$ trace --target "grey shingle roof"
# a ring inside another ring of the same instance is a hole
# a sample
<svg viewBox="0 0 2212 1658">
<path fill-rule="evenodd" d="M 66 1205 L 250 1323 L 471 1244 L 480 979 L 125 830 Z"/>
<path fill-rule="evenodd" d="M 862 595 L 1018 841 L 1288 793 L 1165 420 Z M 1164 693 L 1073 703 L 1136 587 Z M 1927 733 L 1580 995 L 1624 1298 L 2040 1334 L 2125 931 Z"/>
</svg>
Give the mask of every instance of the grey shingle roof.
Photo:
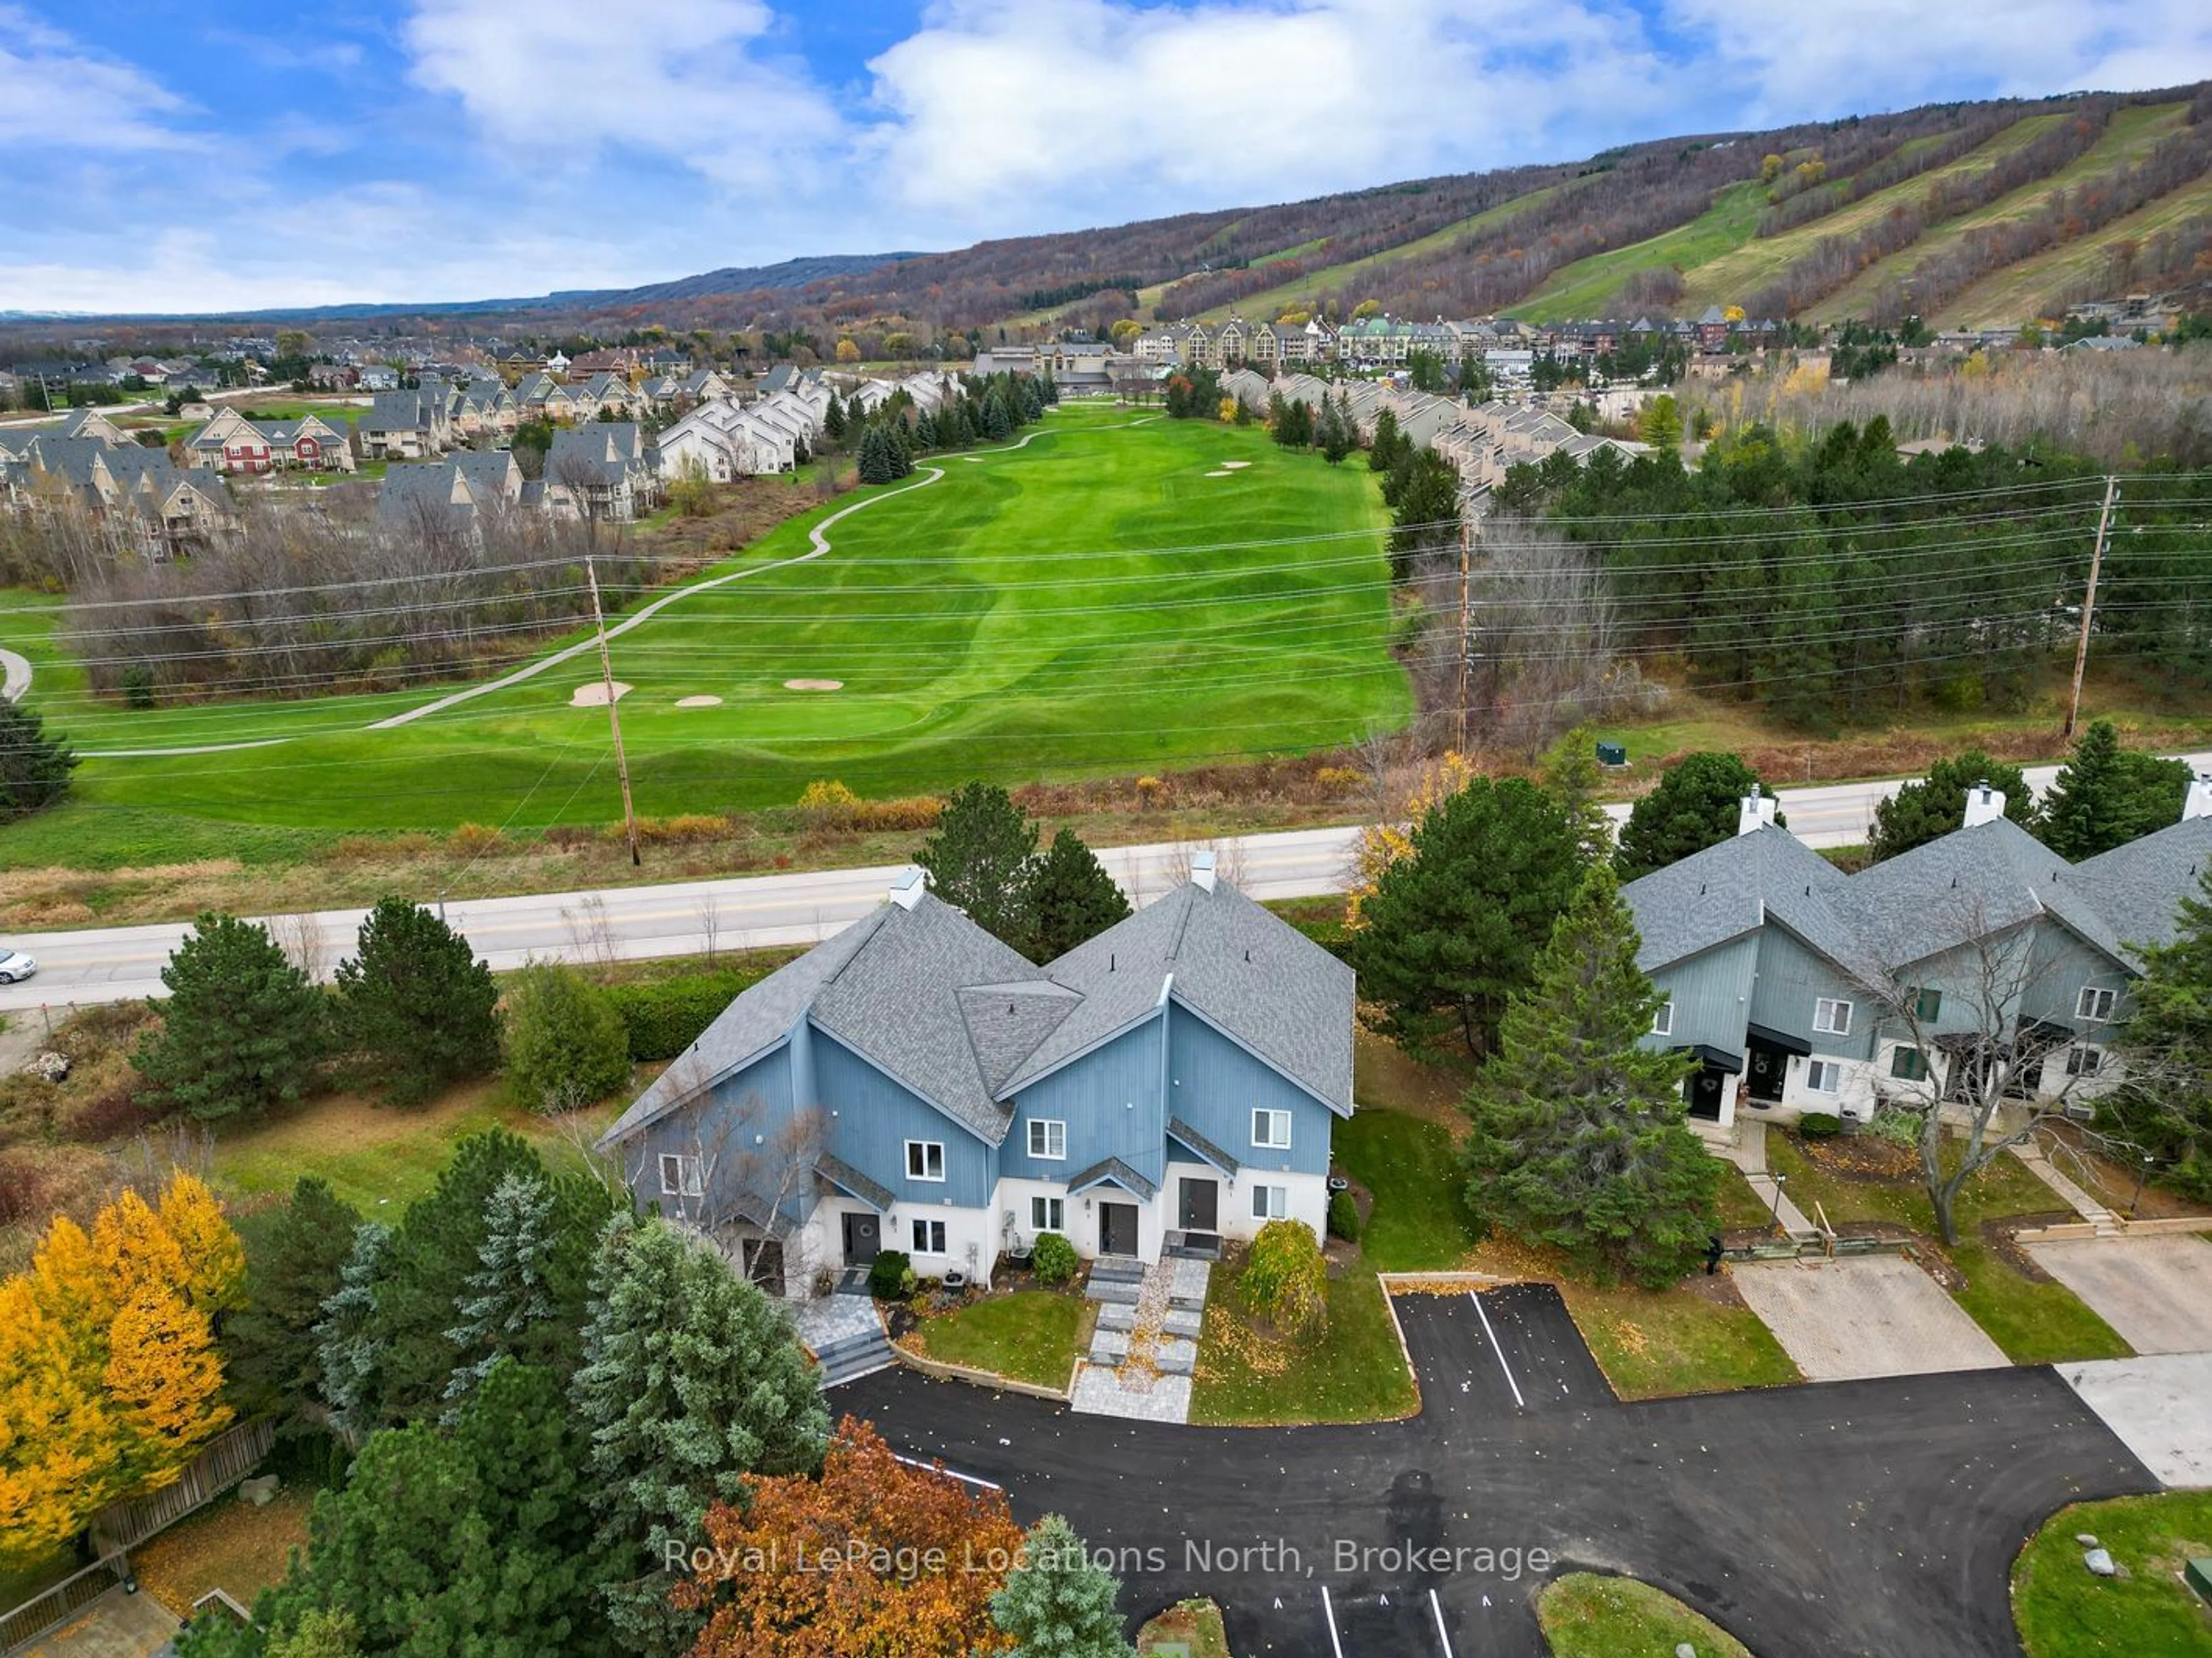
<svg viewBox="0 0 2212 1658">
<path fill-rule="evenodd" d="M 1850 878 L 1785 830 L 1770 827 L 1726 840 L 1625 886 L 1622 890 L 1643 939 L 1638 963 L 1646 970 L 1681 960 L 1756 930 L 1770 915 L 1844 965 L 1869 965 L 1838 905 Z"/>
<path fill-rule="evenodd" d="M 970 1041 L 989 1089 L 997 1096 L 1024 1060 L 1083 1000 L 1078 993 L 1041 976 L 1034 980 L 960 988 L 957 997 Z"/>
<path fill-rule="evenodd" d="M 1850 905 L 1869 949 L 1891 967 L 1917 962 L 1966 941 L 2050 914 L 2109 955 L 2122 955 L 2122 944 L 2069 865 L 2009 818 L 1957 830 L 1871 867 L 1848 882 Z"/>
<path fill-rule="evenodd" d="M 2177 932 L 2181 899 L 2197 894 L 2203 871 L 2212 863 L 2212 818 L 2190 819 L 2080 863 L 2071 871 L 2072 884 L 2099 908 L 2124 946 L 2170 944 Z"/>
<path fill-rule="evenodd" d="M 893 1206 L 895 1193 L 836 1157 L 825 1151 L 816 1156 L 813 1165 L 818 1174 L 848 1195 L 869 1204 L 879 1212 L 887 1212 Z"/>
<path fill-rule="evenodd" d="M 1233 1179 L 1239 1171 L 1239 1164 L 1235 1158 L 1179 1118 L 1170 1118 L 1166 1126 L 1167 1133 Z"/>
<path fill-rule="evenodd" d="M 1157 1184 L 1119 1157 L 1110 1157 L 1073 1176 L 1067 1183 L 1066 1192 L 1073 1196 L 1107 1181 L 1111 1180 L 1148 1201 L 1158 1191 Z"/>
</svg>

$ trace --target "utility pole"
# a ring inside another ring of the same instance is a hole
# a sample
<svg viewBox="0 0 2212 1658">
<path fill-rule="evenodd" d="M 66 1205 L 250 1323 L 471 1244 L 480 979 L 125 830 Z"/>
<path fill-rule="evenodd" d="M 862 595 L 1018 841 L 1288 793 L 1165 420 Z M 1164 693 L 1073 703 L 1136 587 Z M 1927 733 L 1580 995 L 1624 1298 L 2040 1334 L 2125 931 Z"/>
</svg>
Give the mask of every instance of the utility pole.
<svg viewBox="0 0 2212 1658">
<path fill-rule="evenodd" d="M 620 728 L 618 708 L 605 621 L 593 558 L 586 553 L 586 570 L 613 747 L 623 804 L 627 841 L 634 868 L 642 865 L 630 784 Z"/>
<path fill-rule="evenodd" d="M 1464 508 L 1459 507 L 1460 576 L 1460 623 L 1459 680 L 1456 742 L 1456 751 L 1464 756 L 1468 752 L 1472 682 L 1473 644 L 1471 593 L 1471 535 Z"/>
<path fill-rule="evenodd" d="M 2072 676 L 2069 705 L 2062 735 L 2069 740 L 2075 736 L 2079 714 L 2095 601 L 2118 489 L 2118 476 L 2107 476 L 2083 604 Z"/>
</svg>

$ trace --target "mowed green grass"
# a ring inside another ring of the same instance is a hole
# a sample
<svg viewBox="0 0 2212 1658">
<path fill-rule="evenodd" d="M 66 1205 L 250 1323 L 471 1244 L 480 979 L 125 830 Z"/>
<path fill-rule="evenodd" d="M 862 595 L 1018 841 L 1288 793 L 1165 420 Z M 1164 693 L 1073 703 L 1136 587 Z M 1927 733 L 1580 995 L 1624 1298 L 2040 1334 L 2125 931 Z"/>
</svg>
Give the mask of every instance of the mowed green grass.
<svg viewBox="0 0 2212 1658">
<path fill-rule="evenodd" d="M 935 459 L 947 476 L 860 492 L 775 530 L 726 568 L 771 566 L 808 551 L 807 528 L 833 510 L 885 495 L 830 529 L 834 551 L 685 598 L 612 643 L 625 741 L 639 811 L 663 814 L 790 804 L 812 778 L 835 777 L 869 797 L 938 791 L 975 776 L 1001 781 L 1157 770 L 1212 757 L 1290 752 L 1336 744 L 1407 716 L 1410 690 L 1389 653 L 1384 516 L 1371 473 L 1279 450 L 1260 430 L 1161 420 L 1134 426 L 1127 410 L 1056 411 L 1019 452 Z M 614 783 L 604 708 L 571 706 L 571 694 L 599 676 L 589 655 L 403 728 L 364 730 L 368 722 L 428 701 L 432 691 L 133 712 L 82 697 L 80 682 L 35 683 L 32 700 L 86 755 L 76 793 L 100 811 L 149 807 L 182 819 L 312 829 L 439 829 L 471 822 L 527 827 L 608 818 Z M 281 744 L 234 752 L 104 759 L 115 750 L 272 739 Z M 0 616 L 0 642 L 41 639 L 43 613 Z M 838 680 L 838 691 L 787 689 L 787 679 Z M 713 708 L 677 708 L 696 695 L 724 699 Z"/>
<path fill-rule="evenodd" d="M 1689 222 L 1643 241 L 1562 266 L 1534 295 L 1510 308 L 1514 318 L 1536 323 L 1607 317 L 1619 313 L 1610 301 L 1628 277 L 1639 270 L 1671 266 L 1687 270 L 1737 249 L 1750 240 L 1765 203 L 1765 187 L 1753 180 L 1722 188 L 1707 210 Z"/>
</svg>

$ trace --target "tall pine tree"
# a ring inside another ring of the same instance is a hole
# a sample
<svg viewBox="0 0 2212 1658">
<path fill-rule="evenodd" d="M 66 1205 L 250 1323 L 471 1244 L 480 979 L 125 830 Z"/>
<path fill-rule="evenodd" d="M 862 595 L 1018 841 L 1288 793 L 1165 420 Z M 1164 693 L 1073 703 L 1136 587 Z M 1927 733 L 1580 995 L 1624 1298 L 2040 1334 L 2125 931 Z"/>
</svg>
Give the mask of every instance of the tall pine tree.
<svg viewBox="0 0 2212 1658">
<path fill-rule="evenodd" d="M 316 1419 L 328 1401 L 322 1390 L 323 1367 L 316 1327 L 325 1317 L 325 1305 L 339 1290 L 362 1219 L 318 1176 L 301 1176 L 286 1205 L 246 1230 L 247 1284 L 245 1305 L 225 1321 L 222 1341 L 234 1386 L 243 1406 L 255 1413 L 276 1415 L 283 1433 Z"/>
<path fill-rule="evenodd" d="M 2078 740 L 2068 762 L 2061 768 L 2043 809 L 2045 843 L 2063 857 L 2077 861 L 2113 848 L 2177 822 L 2191 777 L 2187 763 L 2124 750 L 2111 721 L 2097 720 Z"/>
<path fill-rule="evenodd" d="M 467 940 L 428 908 L 389 896 L 370 911 L 358 931 L 358 956 L 340 962 L 336 975 L 337 1000 L 333 1020 L 341 1048 L 351 1055 L 361 1081 L 375 1080 L 393 1103 L 416 1104 L 453 1082 L 488 1073 L 499 1065 L 498 991 L 487 963 L 476 958 Z"/>
<path fill-rule="evenodd" d="M 1027 896 L 1026 908 L 1030 931 L 1025 953 L 1038 963 L 1054 960 L 1127 917 L 1132 913 L 1127 898 L 1085 842 L 1070 829 L 1058 829 L 1045 855 L 1036 862 Z"/>
<path fill-rule="evenodd" d="M 1009 1658 L 1133 1658 L 1115 1604 L 1121 1584 L 1112 1573 L 1090 1558 L 1081 1539 L 1063 1515 L 1048 1513 L 1027 1532 L 1018 1563 L 990 1603 L 994 1624 L 1016 1642 Z"/>
<path fill-rule="evenodd" d="M 948 798 L 935 830 L 915 853 L 915 860 L 927 873 L 933 893 L 995 936 L 1018 948 L 1025 943 L 1030 928 L 1027 910 L 1041 830 L 1012 801 L 1006 790 L 996 785 L 971 781 Z"/>
<path fill-rule="evenodd" d="M 503 1357 L 538 1357 L 544 1335 L 560 1309 L 551 1285 L 555 1236 L 554 1197 L 544 1180 L 509 1172 L 494 1189 L 486 1204 L 483 1241 L 478 1249 L 478 1268 L 467 1277 L 456 1309 L 459 1321 L 446 1332 L 459 1357 L 446 1388 L 447 1422 L 458 1416 L 459 1406 Z"/>
<path fill-rule="evenodd" d="M 1534 981 L 1504 1015 L 1498 1051 L 1487 1062 L 1465 1101 L 1473 1127 L 1464 1154 L 1470 1204 L 1478 1217 L 1530 1241 L 1553 1246 L 1607 1278 L 1620 1274 L 1653 1289 L 1675 1281 L 1695 1264 L 1711 1230 L 1722 1165 L 1686 1127 L 1680 1086 L 1691 1066 L 1684 1056 L 1644 1046 L 1663 999 L 1635 964 L 1640 940 L 1610 867 L 1594 865 L 1535 965 Z"/>
<path fill-rule="evenodd" d="M 169 1108 L 204 1120 L 255 1113 L 273 1104 L 297 1100 L 307 1086 L 326 1043 L 326 999 L 289 960 L 264 926 L 228 915 L 203 914 L 161 971 L 168 998 L 151 1003 L 162 1017 L 159 1030 L 142 1040 L 132 1059 L 156 1098 Z"/>
</svg>

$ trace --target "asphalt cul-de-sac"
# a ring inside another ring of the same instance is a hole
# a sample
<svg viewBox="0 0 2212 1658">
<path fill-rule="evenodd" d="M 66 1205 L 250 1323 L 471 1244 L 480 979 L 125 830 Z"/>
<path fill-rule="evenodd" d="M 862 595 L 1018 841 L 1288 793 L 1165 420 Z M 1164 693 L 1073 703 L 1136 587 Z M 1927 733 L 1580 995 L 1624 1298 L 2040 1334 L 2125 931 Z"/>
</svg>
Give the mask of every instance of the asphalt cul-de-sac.
<svg viewBox="0 0 2212 1658">
<path fill-rule="evenodd" d="M 1840 1382 L 1634 1404 L 1616 1402 L 1553 1291 L 1526 1285 L 1483 1295 L 1402 1297 L 1395 1303 L 1423 1393 L 1421 1413 L 1396 1424 L 1283 1429 L 1200 1429 L 1079 1416 L 1050 1403 L 889 1370 L 836 1390 L 835 1408 L 871 1418 L 897 1449 L 1006 1486 L 1018 1519 L 1057 1510 L 1119 1569 L 1132 1622 L 1186 1595 L 1220 1601 L 1238 1655 L 1541 1658 L 1533 1597 L 1547 1576 L 1575 1568 L 1619 1572 L 1659 1585 L 1714 1619 L 1758 1653 L 1801 1657 L 2015 1658 L 2007 1580 L 2013 1556 L 2039 1521 L 2067 1502 L 2158 1489 L 2146 1469 L 2048 1367 Z"/>
</svg>

